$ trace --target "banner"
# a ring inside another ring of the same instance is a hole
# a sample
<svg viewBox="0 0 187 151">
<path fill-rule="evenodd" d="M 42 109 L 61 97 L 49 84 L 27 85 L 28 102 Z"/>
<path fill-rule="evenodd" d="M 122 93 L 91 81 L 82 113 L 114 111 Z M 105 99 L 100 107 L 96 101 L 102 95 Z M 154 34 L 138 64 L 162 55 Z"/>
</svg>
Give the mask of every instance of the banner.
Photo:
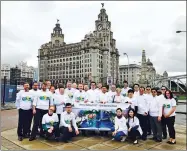
<svg viewBox="0 0 187 151">
<path fill-rule="evenodd" d="M 123 115 L 126 116 L 130 105 L 129 104 L 113 103 L 102 104 L 76 103 L 72 109 L 72 111 L 75 115 L 78 128 L 81 130 L 93 130 L 106 131 L 110 131 L 114 126 L 114 119 L 116 115 L 116 110 L 117 108 L 121 108 L 123 111 Z"/>
</svg>

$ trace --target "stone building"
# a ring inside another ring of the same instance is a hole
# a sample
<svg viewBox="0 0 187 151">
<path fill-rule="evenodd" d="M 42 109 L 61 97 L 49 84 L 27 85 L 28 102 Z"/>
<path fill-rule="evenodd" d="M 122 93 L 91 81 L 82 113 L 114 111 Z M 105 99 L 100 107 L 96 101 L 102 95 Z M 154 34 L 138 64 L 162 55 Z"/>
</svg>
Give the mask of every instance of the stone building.
<svg viewBox="0 0 187 151">
<path fill-rule="evenodd" d="M 3 79 L 5 75 L 7 80 L 10 79 L 10 64 L 1 64 L 1 78 Z"/>
<path fill-rule="evenodd" d="M 120 65 L 119 68 L 120 73 L 119 80 L 119 84 L 122 85 L 123 85 L 124 80 L 128 81 L 129 79 L 129 85 L 133 85 L 134 83 L 138 83 L 140 76 L 141 66 L 136 64 L 129 64 L 129 74 L 128 71 L 128 65 Z"/>
<path fill-rule="evenodd" d="M 42 45 L 38 52 L 39 79 L 42 80 L 49 79 L 53 84 L 61 82 L 62 83 L 66 83 L 69 79 L 73 82 L 82 82 L 86 83 L 92 80 L 93 81 L 98 82 L 107 83 L 107 77 L 111 77 L 114 83 L 118 82 L 119 64 L 119 52 L 116 46 L 116 41 L 113 37 L 113 33 L 111 30 L 111 23 L 105 9 L 102 5 L 98 18 L 95 22 L 95 30 L 85 35 L 85 37 L 80 42 L 67 44 L 65 42 L 65 37 L 60 26 L 59 22 L 57 21 L 56 25 L 51 34 L 51 41 Z"/>
</svg>

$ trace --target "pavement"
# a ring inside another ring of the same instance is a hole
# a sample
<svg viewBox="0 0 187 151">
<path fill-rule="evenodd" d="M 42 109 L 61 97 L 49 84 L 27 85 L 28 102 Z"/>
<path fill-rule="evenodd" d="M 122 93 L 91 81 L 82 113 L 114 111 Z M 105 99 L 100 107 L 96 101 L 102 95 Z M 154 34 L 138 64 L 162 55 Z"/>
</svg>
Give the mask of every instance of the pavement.
<svg viewBox="0 0 187 151">
<path fill-rule="evenodd" d="M 175 126 L 176 132 L 176 136 L 177 144 L 174 145 L 170 145 L 165 142 L 168 140 L 165 140 L 161 143 L 156 143 L 153 141 L 148 139 L 147 141 L 139 141 L 139 145 L 133 145 L 129 142 L 119 142 L 113 141 L 111 140 L 111 136 L 109 137 L 91 136 L 87 137 L 79 136 L 74 138 L 72 142 L 67 144 L 62 142 L 56 142 L 51 140 L 49 141 L 39 138 L 38 139 L 31 142 L 30 143 L 28 139 L 25 139 L 21 142 L 17 140 L 17 123 L 18 117 L 17 113 L 18 113 L 16 109 L 12 109 L 14 110 L 5 110 L 1 111 L 1 142 L 2 140 L 1 150 L 186 150 L 186 122 L 183 122 L 183 125 L 179 123 L 176 122 Z M 178 119 L 178 117 L 175 118 Z"/>
</svg>

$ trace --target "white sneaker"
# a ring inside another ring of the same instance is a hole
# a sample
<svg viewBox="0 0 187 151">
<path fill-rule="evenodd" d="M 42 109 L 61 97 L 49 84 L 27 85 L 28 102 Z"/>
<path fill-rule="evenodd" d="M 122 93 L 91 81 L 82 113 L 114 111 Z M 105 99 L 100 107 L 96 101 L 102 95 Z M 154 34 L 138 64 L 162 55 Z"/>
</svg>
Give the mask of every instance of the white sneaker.
<svg viewBox="0 0 187 151">
<path fill-rule="evenodd" d="M 114 141 L 114 138 L 112 138 L 112 141 Z"/>
<path fill-rule="evenodd" d="M 124 142 L 126 139 L 125 135 L 124 138 L 123 136 L 121 142 Z"/>
<path fill-rule="evenodd" d="M 138 144 L 138 141 L 136 140 L 132 143 L 134 144 Z"/>
</svg>

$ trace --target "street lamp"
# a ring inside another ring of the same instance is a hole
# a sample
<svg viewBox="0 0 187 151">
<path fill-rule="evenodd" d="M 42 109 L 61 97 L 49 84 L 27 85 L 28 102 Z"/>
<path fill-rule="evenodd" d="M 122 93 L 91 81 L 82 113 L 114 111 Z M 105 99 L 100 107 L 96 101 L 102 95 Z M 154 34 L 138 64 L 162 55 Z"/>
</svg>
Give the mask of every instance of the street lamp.
<svg viewBox="0 0 187 151">
<path fill-rule="evenodd" d="M 127 73 L 128 77 L 128 86 L 129 84 L 129 58 L 127 53 L 124 53 L 125 56 L 127 56 L 128 62 L 128 75 Z"/>
<path fill-rule="evenodd" d="M 187 32 L 185 31 L 176 31 L 176 33 Z"/>
</svg>

